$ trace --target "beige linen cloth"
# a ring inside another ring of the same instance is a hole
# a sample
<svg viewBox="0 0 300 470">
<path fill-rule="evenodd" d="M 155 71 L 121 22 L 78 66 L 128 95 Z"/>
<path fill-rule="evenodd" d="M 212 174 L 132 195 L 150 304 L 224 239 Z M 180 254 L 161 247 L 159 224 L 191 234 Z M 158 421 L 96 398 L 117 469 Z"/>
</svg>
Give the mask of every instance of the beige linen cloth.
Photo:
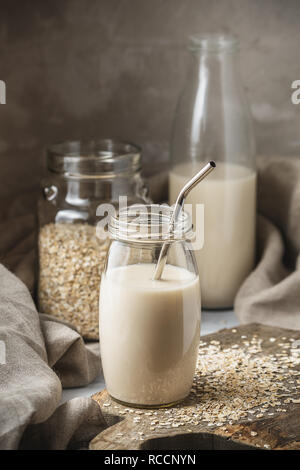
<svg viewBox="0 0 300 470">
<path fill-rule="evenodd" d="M 0 220 L 0 260 L 18 275 L 17 277 L 0 264 L 0 449 L 49 449 L 86 448 L 89 441 L 106 426 L 99 407 L 91 398 L 76 398 L 59 406 L 62 387 L 84 386 L 93 380 L 99 372 L 100 364 L 99 356 L 90 348 L 86 347 L 81 337 L 74 329 L 50 316 L 38 314 L 28 288 L 33 292 L 35 283 L 34 272 L 34 232 L 35 220 L 31 213 L 26 213 L 26 206 L 31 205 L 31 200 L 25 197 L 14 206 L 10 205 L 9 210 Z"/>
<path fill-rule="evenodd" d="M 256 322 L 294 329 L 300 329 L 300 158 L 289 158 L 285 157 L 269 158 L 258 158 L 258 206 L 257 235 L 257 264 L 255 269 L 246 280 L 240 289 L 235 300 L 235 311 L 241 323 Z"/>
</svg>

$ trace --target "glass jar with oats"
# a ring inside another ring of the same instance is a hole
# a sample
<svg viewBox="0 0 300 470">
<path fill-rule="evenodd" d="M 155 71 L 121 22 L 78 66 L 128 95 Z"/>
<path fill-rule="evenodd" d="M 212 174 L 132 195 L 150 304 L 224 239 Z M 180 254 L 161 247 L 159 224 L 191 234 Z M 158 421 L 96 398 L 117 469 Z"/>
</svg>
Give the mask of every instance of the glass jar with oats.
<svg viewBox="0 0 300 470">
<path fill-rule="evenodd" d="M 118 211 L 120 206 L 149 202 L 146 187 L 141 176 L 141 149 L 134 144 L 106 139 L 88 142 L 73 141 L 56 144 L 47 150 L 47 163 L 48 175 L 44 182 L 38 208 L 39 226 L 38 244 L 39 252 L 39 269 L 38 298 L 39 308 L 41 312 L 53 315 L 71 324 L 87 339 L 94 340 L 98 339 L 99 287 L 109 243 L 106 228 L 111 215 Z"/>
</svg>

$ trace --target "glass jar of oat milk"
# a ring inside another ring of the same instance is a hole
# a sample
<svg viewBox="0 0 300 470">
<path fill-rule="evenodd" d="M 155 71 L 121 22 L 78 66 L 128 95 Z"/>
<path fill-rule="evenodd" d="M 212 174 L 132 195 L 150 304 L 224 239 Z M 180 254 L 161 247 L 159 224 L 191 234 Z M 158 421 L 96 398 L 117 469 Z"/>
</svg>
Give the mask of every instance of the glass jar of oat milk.
<svg viewBox="0 0 300 470">
<path fill-rule="evenodd" d="M 171 169 L 169 177 L 169 195 L 170 203 L 174 203 L 180 189 L 189 178 L 207 161 L 212 160 L 216 161 L 216 170 L 195 188 L 188 197 L 186 202 L 191 204 L 194 222 L 197 228 L 196 211 L 196 204 L 204 204 L 204 245 L 202 249 L 195 252 L 200 276 L 203 308 L 215 309 L 232 307 L 238 289 L 253 267 L 255 248 L 256 188 L 255 147 L 250 114 L 240 78 L 237 60 L 237 39 L 229 35 L 197 35 L 190 38 L 189 49 L 189 65 L 186 84 L 179 100 L 174 123 L 171 144 Z"/>
<path fill-rule="evenodd" d="M 146 189 L 140 174 L 141 168 L 141 153 L 139 148 L 132 144 L 107 139 L 88 142 L 73 141 L 53 145 L 47 152 L 47 161 L 48 175 L 43 184 L 42 195 L 39 201 L 39 271 L 38 298 L 40 311 L 57 317 L 72 324 L 87 339 L 98 339 L 98 319 L 99 287 L 109 242 L 109 238 L 96 236 L 96 224 L 108 215 L 109 207 L 119 208 L 120 196 L 126 199 L 127 204 L 147 202 Z"/>
<path fill-rule="evenodd" d="M 172 238 L 166 233 L 169 223 L 172 209 L 167 206 L 149 205 L 133 207 L 123 211 L 111 219 L 109 230 L 112 241 L 108 254 L 106 268 L 101 281 L 99 318 L 101 358 L 106 386 L 109 393 L 115 400 L 127 405 L 141 407 L 155 407 L 166 406 L 181 401 L 189 394 L 195 371 L 197 352 L 200 336 L 200 317 L 201 313 L 199 279 L 195 259 L 187 239 L 191 226 L 191 218 L 182 211 Z M 162 245 L 166 240 L 169 246 L 167 263 L 159 280 L 153 280 L 155 268 Z"/>
</svg>

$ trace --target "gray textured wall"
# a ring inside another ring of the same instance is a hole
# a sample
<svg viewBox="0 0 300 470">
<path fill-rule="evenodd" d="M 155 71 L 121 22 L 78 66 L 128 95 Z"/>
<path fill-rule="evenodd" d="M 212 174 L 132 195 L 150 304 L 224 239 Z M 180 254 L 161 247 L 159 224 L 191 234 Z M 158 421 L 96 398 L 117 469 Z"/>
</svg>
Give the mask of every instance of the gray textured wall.
<svg viewBox="0 0 300 470">
<path fill-rule="evenodd" d="M 300 106 L 290 104 L 291 82 L 300 77 L 300 2 L 295 0 L 60 0 L 8 0 L 0 0 L 0 78 L 7 83 L 7 105 L 0 105 L 0 196 L 14 192 L 16 184 L 20 191 L 34 186 L 39 178 L 44 145 L 62 139 L 85 138 L 96 136 L 118 136 L 143 145 L 145 160 L 159 162 L 167 160 L 170 128 L 178 93 L 184 80 L 186 59 L 184 45 L 188 34 L 198 32 L 233 32 L 240 37 L 242 47 L 241 56 L 242 73 L 255 120 L 258 152 L 262 154 L 300 154 Z"/>
</svg>

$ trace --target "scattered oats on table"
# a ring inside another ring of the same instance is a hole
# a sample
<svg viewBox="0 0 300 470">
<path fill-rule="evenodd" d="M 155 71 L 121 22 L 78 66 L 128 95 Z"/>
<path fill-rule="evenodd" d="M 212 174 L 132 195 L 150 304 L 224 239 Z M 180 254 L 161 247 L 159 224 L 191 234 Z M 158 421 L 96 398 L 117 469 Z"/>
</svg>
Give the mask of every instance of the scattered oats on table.
<svg viewBox="0 0 300 470">
<path fill-rule="evenodd" d="M 226 431 L 226 425 L 230 425 L 240 422 L 247 422 L 262 418 L 267 418 L 288 410 L 277 406 L 284 404 L 287 396 L 292 403 L 299 404 L 300 381 L 298 380 L 300 372 L 292 368 L 300 364 L 300 356 L 294 353 L 290 347 L 286 348 L 287 343 L 283 343 L 283 354 L 262 353 L 262 344 L 263 340 L 254 335 L 241 345 L 236 344 L 224 347 L 219 341 L 201 342 L 199 350 L 196 373 L 190 395 L 184 402 L 168 409 L 162 409 L 155 411 L 133 409 L 135 414 L 143 415 L 144 419 L 149 421 L 150 430 L 155 431 L 165 429 L 176 429 L 184 425 L 189 426 L 189 431 L 194 426 L 205 425 L 211 428 L 220 428 Z M 128 407 L 125 411 L 123 405 L 118 405 L 118 414 L 126 414 L 131 411 Z M 257 435 L 257 431 L 250 431 L 253 438 Z M 114 401 L 109 400 L 110 405 L 115 407 Z M 295 386 L 290 386 L 288 382 L 292 382 Z M 264 448 L 271 448 L 267 443 Z M 152 419 L 155 413 L 156 418 Z"/>
<path fill-rule="evenodd" d="M 42 227 L 39 234 L 39 286 L 38 293 L 40 310 L 70 323 L 87 339 L 98 339 L 99 334 L 98 327 L 98 319 L 99 287 L 109 242 L 108 238 L 102 241 L 96 237 L 96 227 L 86 224 L 55 224 L 51 223 Z"/>
</svg>

